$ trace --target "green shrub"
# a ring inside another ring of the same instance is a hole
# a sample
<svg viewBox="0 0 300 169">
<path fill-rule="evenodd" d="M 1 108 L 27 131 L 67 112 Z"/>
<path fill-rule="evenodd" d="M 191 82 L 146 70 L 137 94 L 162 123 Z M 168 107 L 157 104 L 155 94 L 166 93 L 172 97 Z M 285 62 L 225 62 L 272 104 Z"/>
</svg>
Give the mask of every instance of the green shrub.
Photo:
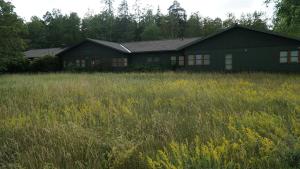
<svg viewBox="0 0 300 169">
<path fill-rule="evenodd" d="M 43 57 L 33 60 L 30 64 L 30 71 L 35 72 L 55 72 L 61 70 L 61 63 L 60 63 L 58 58 L 54 56 L 53 56 L 48 55 Z"/>
</svg>

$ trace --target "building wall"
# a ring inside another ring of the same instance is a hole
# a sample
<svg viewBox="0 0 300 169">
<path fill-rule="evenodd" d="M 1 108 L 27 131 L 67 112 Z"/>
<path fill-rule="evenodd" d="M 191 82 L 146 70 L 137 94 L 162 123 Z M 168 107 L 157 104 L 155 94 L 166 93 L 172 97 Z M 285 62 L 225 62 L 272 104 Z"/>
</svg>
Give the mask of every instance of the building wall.
<svg viewBox="0 0 300 169">
<path fill-rule="evenodd" d="M 182 70 L 205 71 L 225 71 L 225 57 L 228 53 L 232 55 L 232 71 L 277 71 L 300 72 L 300 56 L 299 59 L 299 63 L 280 63 L 279 60 L 281 51 L 293 51 L 298 50 L 300 55 L 299 46 L 300 48 L 300 42 L 295 40 L 275 36 L 267 34 L 240 28 L 234 28 L 216 36 L 200 42 L 177 52 L 156 52 L 138 53 L 126 54 L 110 48 L 89 42 L 85 42 L 79 46 L 61 55 L 62 63 L 72 63 L 76 65 L 76 60 L 85 60 L 86 67 L 83 69 L 107 70 L 126 70 L 126 69 L 151 67 L 170 70 Z M 209 55 L 209 65 L 189 65 L 189 55 Z M 126 58 L 128 67 L 113 67 L 113 58 Z M 185 61 L 185 66 L 179 66 L 177 61 L 177 65 L 171 65 L 171 56 L 176 56 L 177 59 L 181 56 L 184 56 Z M 92 61 L 99 61 L 99 64 L 93 65 Z"/>
<path fill-rule="evenodd" d="M 179 52 L 149 52 L 147 53 L 143 53 L 131 54 L 131 58 L 130 65 L 132 67 L 158 67 L 162 69 L 168 69 L 170 70 L 174 68 L 174 67 L 171 66 L 171 57 L 174 56 L 178 57 L 179 55 L 183 55 L 183 52 L 182 54 Z"/>
<path fill-rule="evenodd" d="M 224 33 L 189 47 L 184 50 L 185 55 L 210 54 L 210 65 L 202 66 L 185 66 L 186 70 L 212 71 L 225 71 L 225 55 L 232 54 L 232 61 L 233 71 L 277 71 L 300 72 L 300 63 L 283 63 L 285 64 L 279 62 L 280 56 L 280 51 L 296 51 L 300 45 L 299 41 L 283 38 L 278 37 L 262 33 L 247 30 L 238 28 L 235 28 Z"/>
<path fill-rule="evenodd" d="M 61 59 L 63 64 L 65 63 L 69 64 L 71 63 L 76 66 L 76 60 L 85 60 L 85 64 L 86 66 L 82 69 L 93 70 L 112 70 L 125 69 L 122 67 L 112 67 L 112 64 L 113 58 L 127 58 L 129 57 L 125 54 L 107 47 L 96 44 L 89 42 L 85 42 L 79 46 L 68 51 L 60 56 Z"/>
</svg>

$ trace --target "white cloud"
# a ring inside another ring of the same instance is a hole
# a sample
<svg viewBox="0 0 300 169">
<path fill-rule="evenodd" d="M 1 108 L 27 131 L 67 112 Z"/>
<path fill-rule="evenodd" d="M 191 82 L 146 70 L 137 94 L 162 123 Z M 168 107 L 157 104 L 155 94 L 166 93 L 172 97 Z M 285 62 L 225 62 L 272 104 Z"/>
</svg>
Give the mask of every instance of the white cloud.
<svg viewBox="0 0 300 169">
<path fill-rule="evenodd" d="M 263 0 L 179 0 L 182 6 L 187 10 L 188 14 L 199 11 L 202 16 L 217 17 L 226 18 L 226 14 L 230 12 L 234 13 L 238 17 L 243 13 L 251 13 L 255 11 L 261 11 L 266 13 L 268 18 L 272 17 L 273 7 L 268 8 L 264 5 Z M 41 17 L 47 12 L 45 11 L 50 11 L 54 8 L 61 9 L 63 13 L 77 12 L 82 18 L 86 14 L 89 9 L 97 13 L 101 11 L 104 7 L 100 0 L 9 0 L 15 5 L 17 13 L 28 21 L 34 15 Z M 159 5 L 163 13 L 167 13 L 167 8 L 172 4 L 173 0 L 153 0 L 149 1 L 143 0 L 139 0 L 142 2 L 142 6 L 147 8 L 151 8 L 156 10 Z M 116 11 L 121 0 L 115 0 L 115 4 L 114 7 Z M 130 8 L 134 5 L 135 0 L 128 0 Z"/>
</svg>

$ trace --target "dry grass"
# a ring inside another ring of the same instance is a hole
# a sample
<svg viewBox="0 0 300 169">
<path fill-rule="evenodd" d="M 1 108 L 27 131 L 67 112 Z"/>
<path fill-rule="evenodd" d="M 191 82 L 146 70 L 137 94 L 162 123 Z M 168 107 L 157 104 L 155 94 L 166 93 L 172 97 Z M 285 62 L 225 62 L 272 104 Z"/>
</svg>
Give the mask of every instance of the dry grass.
<svg viewBox="0 0 300 169">
<path fill-rule="evenodd" d="M 54 74 L 32 75 L 5 75 L 0 77 L 0 168 L 28 168 L 32 169 L 49 168 L 189 168 L 284 168 L 295 168 L 300 167 L 300 75 L 266 74 L 261 73 L 253 74 L 216 74 L 162 73 L 133 73 L 129 74 L 97 73 L 95 74 Z"/>
</svg>

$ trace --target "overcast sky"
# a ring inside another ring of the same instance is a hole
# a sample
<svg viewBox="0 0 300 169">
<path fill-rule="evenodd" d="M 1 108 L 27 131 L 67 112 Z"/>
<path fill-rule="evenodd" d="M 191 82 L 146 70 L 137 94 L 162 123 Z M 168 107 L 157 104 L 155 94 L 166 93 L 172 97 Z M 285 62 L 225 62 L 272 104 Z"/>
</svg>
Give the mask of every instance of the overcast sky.
<svg viewBox="0 0 300 169">
<path fill-rule="evenodd" d="M 234 13 L 238 17 L 243 13 L 251 13 L 255 11 L 260 11 L 265 12 L 267 17 L 271 18 L 273 13 L 273 9 L 272 4 L 268 9 L 264 3 L 264 0 L 178 0 L 181 4 L 182 7 L 186 9 L 188 15 L 192 14 L 191 13 L 199 11 L 201 16 L 208 16 L 213 18 L 218 17 L 222 18 L 222 19 L 226 18 L 226 14 L 230 12 Z M 30 20 L 31 16 L 35 15 L 41 17 L 48 11 L 52 11 L 53 8 L 60 9 L 64 13 L 77 12 L 80 17 L 84 17 L 88 11 L 93 11 L 94 13 L 98 13 L 102 10 L 104 6 L 101 0 L 7 0 L 12 2 L 15 7 L 17 14 L 28 21 Z M 163 13 L 167 13 L 168 7 L 172 4 L 173 0 L 140 0 L 143 8 L 153 8 L 156 12 L 156 10 L 159 5 Z M 134 4 L 135 0 L 128 0 L 129 6 L 131 10 Z M 121 0 L 114 0 L 115 10 L 117 8 Z"/>
</svg>

